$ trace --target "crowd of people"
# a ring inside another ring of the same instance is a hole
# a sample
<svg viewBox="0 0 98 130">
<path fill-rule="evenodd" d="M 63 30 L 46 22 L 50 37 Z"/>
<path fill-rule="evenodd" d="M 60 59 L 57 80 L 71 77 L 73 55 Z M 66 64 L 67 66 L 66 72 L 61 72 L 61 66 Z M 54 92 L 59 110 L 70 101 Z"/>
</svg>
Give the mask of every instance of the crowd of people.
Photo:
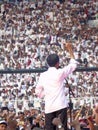
<svg viewBox="0 0 98 130">
<path fill-rule="evenodd" d="M 69 60 L 69 55 L 66 50 L 63 43 L 70 42 L 73 47 L 75 58 L 80 62 L 79 67 L 98 67 L 98 26 L 91 27 L 88 23 L 89 20 L 93 20 L 98 19 L 98 4 L 97 0 L 70 0 L 60 1 L 45 0 L 41 1 L 32 2 L 34 1 L 23 1 L 12 3 L 5 2 L 0 5 L 0 69 L 6 70 L 15 69 L 28 69 L 47 68 L 47 65 L 45 61 L 48 55 L 56 52 L 60 57 L 60 67 L 67 65 Z M 14 111 L 18 117 L 19 112 L 21 111 L 23 115 L 27 113 L 26 118 L 28 114 L 32 114 L 32 110 L 36 111 L 43 115 L 44 109 L 44 99 L 40 99 L 35 96 L 35 89 L 40 73 L 4 74 L 0 73 L 0 107 L 2 111 L 2 108 L 7 107 L 10 112 Z M 74 102 L 74 109 L 78 109 L 81 105 L 85 104 L 92 107 L 97 104 L 98 89 L 97 91 L 98 83 L 98 75 L 97 71 L 86 72 L 76 72 L 76 71 L 68 77 L 68 84 L 66 81 L 64 82 L 65 88 L 65 93 L 68 97 L 68 101 L 70 95 L 69 90 L 69 86 L 71 87 L 71 91 L 75 94 L 71 94 L 72 101 Z M 43 128 L 43 117 L 41 124 Z"/>
</svg>

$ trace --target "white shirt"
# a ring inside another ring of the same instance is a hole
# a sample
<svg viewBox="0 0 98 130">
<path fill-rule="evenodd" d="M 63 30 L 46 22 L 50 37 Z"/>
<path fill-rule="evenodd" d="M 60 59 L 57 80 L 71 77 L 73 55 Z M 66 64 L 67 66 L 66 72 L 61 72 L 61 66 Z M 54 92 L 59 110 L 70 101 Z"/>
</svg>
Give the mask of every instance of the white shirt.
<svg viewBox="0 0 98 130">
<path fill-rule="evenodd" d="M 68 105 L 67 96 L 66 98 L 65 93 L 64 89 L 65 89 L 63 84 L 64 80 L 68 75 L 74 71 L 77 66 L 77 62 L 73 59 L 71 59 L 70 64 L 61 69 L 56 69 L 55 67 L 51 67 L 46 71 L 42 73 L 41 74 L 39 78 L 39 80 L 35 90 L 36 95 L 41 98 L 44 96 L 45 96 L 45 113 L 49 113 L 62 109 L 67 107 Z"/>
</svg>

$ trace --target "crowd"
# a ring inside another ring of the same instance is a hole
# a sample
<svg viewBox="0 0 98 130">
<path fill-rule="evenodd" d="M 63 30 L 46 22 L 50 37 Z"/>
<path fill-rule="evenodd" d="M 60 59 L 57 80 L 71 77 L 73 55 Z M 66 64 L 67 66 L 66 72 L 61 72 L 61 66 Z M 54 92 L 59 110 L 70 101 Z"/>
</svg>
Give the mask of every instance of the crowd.
<svg viewBox="0 0 98 130">
<path fill-rule="evenodd" d="M 80 62 L 79 66 L 90 67 L 98 67 L 98 27 L 90 27 L 87 21 L 91 20 L 98 19 L 98 4 L 97 0 L 68 0 L 62 1 L 42 0 L 44 1 L 33 2 L 23 1 L 12 3 L 5 2 L 0 5 L 0 69 L 8 70 L 13 69 L 26 69 L 47 68 L 47 65 L 45 61 L 46 57 L 50 54 L 56 52 L 60 56 L 61 62 L 60 60 L 61 67 L 67 64 L 69 60 L 69 56 L 66 50 L 62 43 L 70 42 L 72 43 L 75 56 L 76 59 Z M 12 74 L 4 74 L 0 73 L 0 106 L 1 110 L 6 107 L 8 108 L 9 112 L 15 112 L 18 117 L 21 110 L 23 117 L 27 116 L 26 117 L 26 123 L 28 122 L 27 118 L 30 113 L 31 116 L 33 112 L 30 112 L 33 110 L 42 115 L 43 115 L 44 111 L 44 99 L 38 99 L 35 95 L 34 90 L 39 77 L 40 73 Z M 68 97 L 68 101 L 70 95 L 69 90 L 69 86 L 71 86 L 72 92 L 74 93 L 74 97 L 71 93 L 71 98 L 76 100 L 73 100 L 74 104 L 74 109 L 78 109 L 81 105 L 85 104 L 92 107 L 97 104 L 97 100 L 98 92 L 97 88 L 98 86 L 98 74 L 96 70 L 91 72 L 74 72 L 74 74 L 70 75 L 68 79 L 68 85 L 65 80 L 65 93 Z M 41 127 L 42 129 L 44 121 L 42 117 Z"/>
</svg>

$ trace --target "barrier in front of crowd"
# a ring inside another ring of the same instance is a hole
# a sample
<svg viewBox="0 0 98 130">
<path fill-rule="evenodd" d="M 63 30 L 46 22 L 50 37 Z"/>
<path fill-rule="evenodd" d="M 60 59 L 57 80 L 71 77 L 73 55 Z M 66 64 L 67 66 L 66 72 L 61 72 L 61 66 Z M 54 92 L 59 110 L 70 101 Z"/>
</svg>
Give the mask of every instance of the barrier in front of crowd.
<svg viewBox="0 0 98 130">
<path fill-rule="evenodd" d="M 10 73 L 8 74 L 15 73 L 41 73 L 47 70 L 47 68 L 36 68 L 34 69 L 20 69 L 16 70 L 14 69 L 10 69 L 0 70 L 1 75 L 2 74 L 5 74 Z M 79 72 L 88 71 L 88 72 L 93 71 L 98 71 L 98 67 L 77 67 L 75 71 Z"/>
</svg>

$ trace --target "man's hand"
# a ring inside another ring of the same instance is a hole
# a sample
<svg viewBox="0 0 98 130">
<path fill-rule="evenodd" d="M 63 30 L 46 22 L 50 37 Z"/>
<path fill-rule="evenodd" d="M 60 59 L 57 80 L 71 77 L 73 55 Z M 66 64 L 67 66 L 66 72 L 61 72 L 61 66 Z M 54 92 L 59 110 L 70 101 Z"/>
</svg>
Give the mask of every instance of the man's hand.
<svg viewBox="0 0 98 130">
<path fill-rule="evenodd" d="M 70 43 L 66 43 L 65 46 L 68 51 L 71 49 L 72 49 L 72 44 Z"/>
<path fill-rule="evenodd" d="M 72 44 L 70 43 L 66 43 L 65 45 L 66 49 L 69 53 L 70 54 L 70 58 L 74 59 L 73 49 L 72 48 Z"/>
<path fill-rule="evenodd" d="M 58 126 L 56 127 L 60 130 L 64 130 L 63 125 L 61 121 L 60 117 L 56 118 L 54 118 L 52 122 L 55 126 Z M 61 128 L 58 127 L 61 126 Z"/>
</svg>

